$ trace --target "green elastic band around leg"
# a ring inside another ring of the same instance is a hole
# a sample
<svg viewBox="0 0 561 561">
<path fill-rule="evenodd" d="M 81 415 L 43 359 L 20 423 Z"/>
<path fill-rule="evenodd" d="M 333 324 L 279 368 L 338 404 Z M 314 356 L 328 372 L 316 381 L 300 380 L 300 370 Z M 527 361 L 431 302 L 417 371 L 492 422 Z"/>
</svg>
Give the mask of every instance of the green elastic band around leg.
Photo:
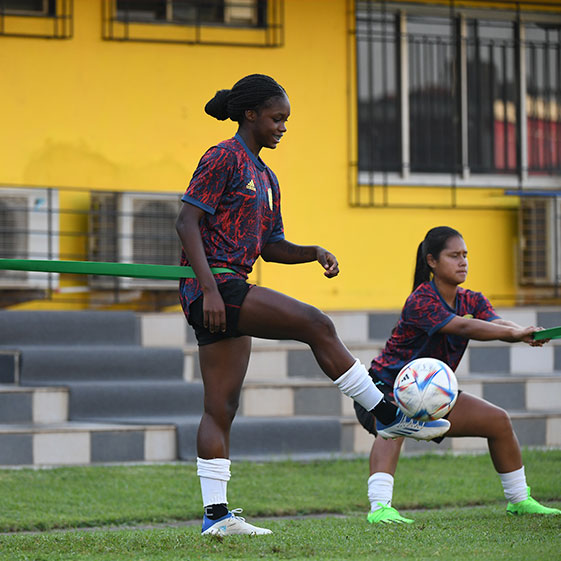
<svg viewBox="0 0 561 561">
<path fill-rule="evenodd" d="M 101 262 L 78 261 L 37 260 L 15 259 L 0 259 L 0 269 L 13 270 L 58 273 L 99 275 L 168 280 L 177 280 L 183 278 L 195 278 L 195 273 L 191 267 L 183 266 Z M 236 273 L 232 269 L 224 268 L 211 268 L 212 274 L 229 273 Z"/>
</svg>

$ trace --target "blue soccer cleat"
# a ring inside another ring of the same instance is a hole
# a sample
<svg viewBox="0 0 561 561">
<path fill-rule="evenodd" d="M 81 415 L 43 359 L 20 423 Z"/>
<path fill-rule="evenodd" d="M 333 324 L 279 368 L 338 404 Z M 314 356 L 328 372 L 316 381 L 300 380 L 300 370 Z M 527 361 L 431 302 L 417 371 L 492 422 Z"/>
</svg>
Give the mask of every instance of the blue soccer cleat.
<svg viewBox="0 0 561 561">
<path fill-rule="evenodd" d="M 430 440 L 442 436 L 449 430 L 450 426 L 449 420 L 441 419 L 424 422 L 415 420 L 406 416 L 398 409 L 398 414 L 392 423 L 385 425 L 376 419 L 376 428 L 378 435 L 385 439 L 394 439 L 400 437 L 407 437 L 419 440 Z"/>
</svg>

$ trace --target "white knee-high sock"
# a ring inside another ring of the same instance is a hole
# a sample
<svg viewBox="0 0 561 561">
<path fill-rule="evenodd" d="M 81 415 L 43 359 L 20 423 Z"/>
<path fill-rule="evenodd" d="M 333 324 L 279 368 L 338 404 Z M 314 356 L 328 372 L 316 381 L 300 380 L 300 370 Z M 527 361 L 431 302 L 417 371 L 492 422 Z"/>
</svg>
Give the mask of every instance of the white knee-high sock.
<svg viewBox="0 0 561 561">
<path fill-rule="evenodd" d="M 505 498 L 512 504 L 523 501 L 528 498 L 528 492 L 524 465 L 521 468 L 512 472 L 498 474 L 501 480 L 503 486 Z"/>
<path fill-rule="evenodd" d="M 231 463 L 229 459 L 222 458 L 208 459 L 197 458 L 197 474 L 200 478 L 203 506 L 218 504 L 227 504 L 227 483 L 231 478 L 230 467 Z"/>
<path fill-rule="evenodd" d="M 368 497 L 371 504 L 371 512 L 381 508 L 379 503 L 385 506 L 391 506 L 394 482 L 394 477 L 390 474 L 382 472 L 378 472 L 371 475 L 368 480 Z"/>
<path fill-rule="evenodd" d="M 368 411 L 371 411 L 382 400 L 383 396 L 382 392 L 375 386 L 364 365 L 357 359 L 348 371 L 344 373 L 334 382 L 345 395 L 352 398 Z"/>
</svg>

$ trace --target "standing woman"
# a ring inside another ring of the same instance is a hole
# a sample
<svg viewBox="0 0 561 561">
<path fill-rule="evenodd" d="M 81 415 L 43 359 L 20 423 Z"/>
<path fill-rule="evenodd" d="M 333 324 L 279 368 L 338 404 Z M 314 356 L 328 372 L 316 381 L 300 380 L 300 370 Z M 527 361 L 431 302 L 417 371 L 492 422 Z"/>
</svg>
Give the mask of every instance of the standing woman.
<svg viewBox="0 0 561 561">
<path fill-rule="evenodd" d="M 316 308 L 274 291 L 247 283 L 247 277 L 259 255 L 266 261 L 291 264 L 319 261 L 328 279 L 339 273 L 336 257 L 319 246 L 299 246 L 285 240 L 280 210 L 280 193 L 276 177 L 258 156 L 262 148 L 275 149 L 285 133 L 291 106 L 285 91 L 274 79 L 264 75 L 255 74 L 244 77 L 229 90 L 221 90 L 206 104 L 205 112 L 220 120 L 231 119 L 239 124 L 236 136 L 211 148 L 204 154 L 182 199 L 184 203 L 177 220 L 176 227 L 183 247 L 182 264 L 193 268 L 197 279 L 183 279 L 180 284 L 180 299 L 188 322 L 194 327 L 199 347 L 199 357 L 204 388 L 204 410 L 197 436 L 197 472 L 200 478 L 204 510 L 202 534 L 265 534 L 271 531 L 249 524 L 227 508 L 226 484 L 230 478 L 229 437 L 250 355 L 252 336 L 271 339 L 292 339 L 308 343 L 320 367 L 346 395 L 360 402 L 362 407 L 376 415 L 379 431 L 392 437 L 407 433 L 417 439 L 431 439 L 444 433 L 450 425 L 444 420 L 427 423 L 417 423 L 406 417 L 376 388 L 363 365 L 353 357 L 337 335 L 330 319 Z M 213 276 L 210 267 L 226 267 L 234 272 Z"/>
<path fill-rule="evenodd" d="M 413 291 L 406 301 L 399 320 L 383 350 L 372 362 L 369 373 L 388 400 L 393 400 L 393 383 L 401 368 L 415 358 L 430 357 L 443 361 L 456 370 L 470 339 L 486 341 L 524 342 L 533 346 L 542 346 L 546 341 L 534 341 L 532 337 L 535 327 L 523 327 L 499 317 L 484 295 L 459 287 L 466 279 L 468 270 L 467 249 L 461 234 L 452 228 L 442 226 L 431 229 L 418 247 Z M 490 455 L 503 486 L 509 514 L 561 514 L 560 510 L 543 506 L 529 496 L 519 444 L 507 413 L 489 402 L 461 391 L 452 410 L 446 417 L 451 425 L 445 437 L 462 437 L 471 436 L 487 438 Z M 368 496 L 372 507 L 366 519 L 371 523 L 410 523 L 414 521 L 403 517 L 391 506 L 394 478 L 403 439 L 386 440 L 376 437 L 370 455 L 370 477 L 368 481 Z M 357 417 L 365 429 L 376 436 L 376 432 L 371 418 L 360 404 L 354 403 Z M 434 438 L 435 442 L 441 442 L 444 438 Z"/>
</svg>

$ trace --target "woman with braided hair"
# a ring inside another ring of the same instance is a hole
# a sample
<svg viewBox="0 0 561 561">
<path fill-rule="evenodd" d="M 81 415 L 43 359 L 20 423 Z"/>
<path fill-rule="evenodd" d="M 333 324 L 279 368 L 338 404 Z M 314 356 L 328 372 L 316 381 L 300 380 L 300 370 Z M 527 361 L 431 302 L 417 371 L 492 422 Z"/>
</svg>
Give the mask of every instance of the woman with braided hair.
<svg viewBox="0 0 561 561">
<path fill-rule="evenodd" d="M 183 249 L 181 264 L 192 267 L 197 278 L 181 280 L 180 298 L 187 320 L 194 328 L 199 347 L 199 358 L 204 388 L 204 410 L 197 436 L 197 472 L 200 478 L 204 510 L 202 534 L 268 534 L 269 530 L 251 525 L 237 515 L 239 510 L 228 511 L 226 489 L 230 474 L 229 445 L 230 433 L 250 355 L 252 337 L 280 340 L 293 339 L 309 344 L 322 371 L 348 396 L 356 400 L 371 416 L 375 415 L 378 431 L 389 437 L 407 435 L 417 439 L 430 439 L 441 435 L 450 427 L 446 420 L 423 423 L 415 422 L 403 415 L 395 405 L 385 400 L 368 375 L 365 367 L 353 357 L 338 336 L 330 319 L 318 309 L 270 289 L 248 284 L 246 279 L 259 255 L 266 261 L 291 264 L 319 261 L 327 278 L 335 277 L 339 271 L 337 258 L 323 247 L 295 245 L 285 239 L 280 208 L 280 193 L 276 176 L 259 157 L 262 148 L 275 149 L 287 131 L 286 123 L 290 114 L 290 104 L 285 90 L 269 76 L 254 73 L 239 80 L 231 90 L 221 90 L 206 104 L 205 112 L 220 120 L 230 119 L 238 124 L 237 135 L 210 148 L 203 156 L 182 199 L 183 203 L 176 225 Z M 225 267 L 233 271 L 212 276 L 211 267 Z"/>
</svg>

